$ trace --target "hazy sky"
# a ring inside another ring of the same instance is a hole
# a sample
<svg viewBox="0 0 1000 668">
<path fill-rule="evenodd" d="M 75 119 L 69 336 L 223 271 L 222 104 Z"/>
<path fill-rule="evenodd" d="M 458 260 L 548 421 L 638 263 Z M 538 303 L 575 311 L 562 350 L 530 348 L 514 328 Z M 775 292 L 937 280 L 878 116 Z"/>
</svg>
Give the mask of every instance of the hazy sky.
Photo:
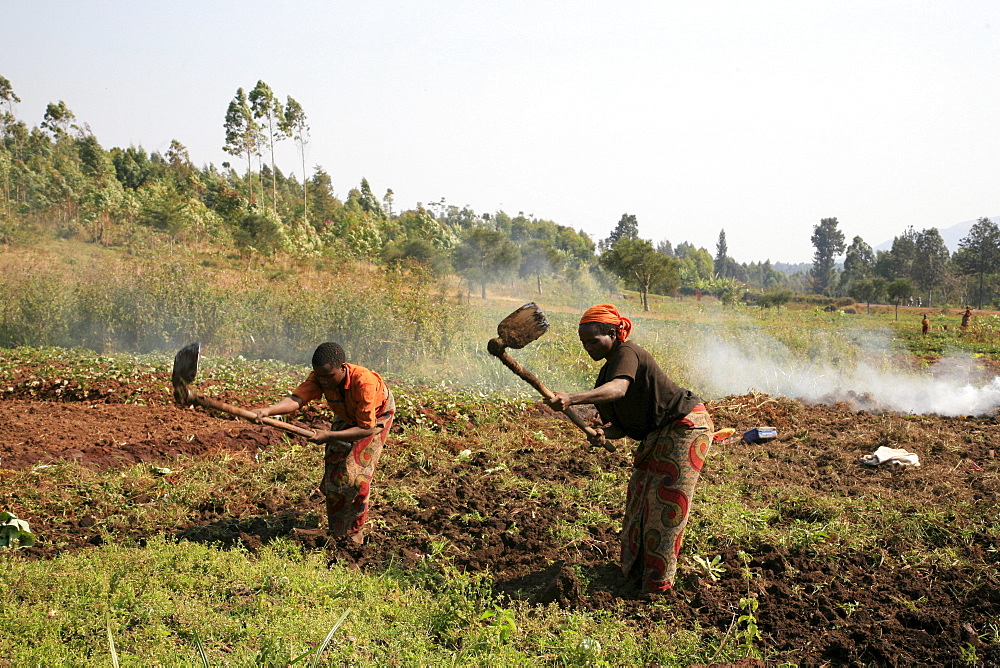
<svg viewBox="0 0 1000 668">
<path fill-rule="evenodd" d="M 239 86 L 249 91 L 262 78 L 282 100 L 289 94 L 302 104 L 312 129 L 307 166 L 327 169 L 341 198 L 365 176 L 378 196 L 393 188 L 397 210 L 438 201 L 485 211 L 525 212 L 605 238 L 624 213 L 636 214 L 643 239 L 693 242 L 714 252 L 720 229 L 725 229 L 730 255 L 739 261 L 810 261 L 812 228 L 824 217 L 837 217 L 848 242 L 858 234 L 874 247 L 912 225 L 919 231 L 1000 213 L 1000 1 L 855 1 L 627 2 L 325 2 L 177 1 L 167 3 L 4 0 L 0 5 L 0 70 L 22 100 L 17 114 L 30 125 L 40 124 L 47 103 L 63 100 L 105 147 L 136 145 L 163 152 L 174 138 L 187 146 L 194 164 L 244 164 L 223 152 L 225 111 Z M 278 156 L 279 168 L 302 178 L 295 146 L 286 141 Z"/>
</svg>

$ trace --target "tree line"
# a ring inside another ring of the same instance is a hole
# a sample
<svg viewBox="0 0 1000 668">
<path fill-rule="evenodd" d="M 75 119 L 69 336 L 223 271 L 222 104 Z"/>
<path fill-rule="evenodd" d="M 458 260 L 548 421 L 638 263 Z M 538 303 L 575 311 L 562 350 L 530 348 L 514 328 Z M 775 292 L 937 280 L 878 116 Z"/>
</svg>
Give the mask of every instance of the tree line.
<svg viewBox="0 0 1000 668">
<path fill-rule="evenodd" d="M 958 250 L 952 255 L 936 227 L 918 231 L 911 226 L 893 240 L 890 250 L 876 252 L 858 235 L 847 246 L 837 218 L 824 218 L 813 229 L 812 242 L 815 249 L 813 265 L 810 275 L 812 290 L 817 293 L 835 296 L 848 296 L 862 303 L 891 301 L 897 305 L 914 300 L 922 306 L 955 305 L 997 306 L 998 288 L 1000 281 L 1000 228 L 988 217 L 980 217 L 958 245 Z M 844 255 L 842 268 L 837 270 L 836 259 Z"/>
<path fill-rule="evenodd" d="M 456 273 L 468 281 L 469 289 L 485 296 L 489 285 L 519 277 L 531 280 L 540 294 L 551 280 L 617 291 L 623 286 L 639 291 L 647 309 L 649 294 L 713 294 L 724 301 L 792 291 L 858 295 L 875 301 L 892 280 L 904 278 L 934 298 L 993 294 L 994 265 L 982 248 L 998 242 L 987 231 L 978 231 L 977 246 L 942 261 L 931 231 L 905 233 L 885 256 L 875 256 L 859 237 L 849 249 L 841 272 L 832 263 L 844 250 L 835 219 L 824 219 L 813 234 L 817 252 L 812 273 L 788 276 L 766 263 L 740 263 L 729 256 L 723 229 L 714 256 L 690 243 L 641 239 L 635 215 L 624 213 L 607 238 L 595 241 L 581 230 L 522 213 L 482 212 L 449 204 L 443 199 L 397 212 L 391 187 L 378 197 L 365 177 L 343 198 L 336 196 L 329 173 L 317 164 L 306 177 L 306 150 L 311 134 L 305 110 L 290 94 L 282 98 L 263 80 L 250 89 L 239 88 L 222 116 L 223 148 L 235 162 L 195 167 L 185 146 L 175 138 L 163 153 L 134 146 L 105 148 L 63 101 L 48 104 L 39 125 L 31 126 L 15 113 L 19 100 L 10 81 L 0 75 L 0 243 L 14 243 L 41 235 L 74 238 L 109 246 L 136 246 L 157 238 L 182 245 L 205 244 L 237 250 L 243 257 L 268 256 L 351 258 L 389 265 L 419 267 L 436 274 Z M 275 143 L 290 140 L 298 146 L 300 176 L 282 171 L 275 161 Z M 980 286 L 972 293 L 970 281 L 957 281 L 972 266 L 980 273 Z"/>
<path fill-rule="evenodd" d="M 598 246 L 585 232 L 525 213 L 483 212 L 448 204 L 444 199 L 397 212 L 391 187 L 379 198 L 365 178 L 342 199 L 334 192 L 330 175 L 318 164 L 306 175 L 305 155 L 311 132 L 305 110 L 291 95 L 282 99 L 262 80 L 250 90 L 239 88 L 222 116 L 223 148 L 235 162 L 195 167 L 185 146 L 176 138 L 163 153 L 134 146 L 105 149 L 86 123 L 80 122 L 64 100 L 48 104 L 41 122 L 33 126 L 17 116 L 18 97 L 10 81 L 0 75 L 0 243 L 13 243 L 44 235 L 128 248 L 161 237 L 178 244 L 208 244 L 234 248 L 247 257 L 276 255 L 346 257 L 381 263 L 417 265 L 437 274 L 456 272 L 484 296 L 488 285 L 518 276 L 532 280 L 540 293 L 546 282 L 557 278 L 572 285 L 584 282 L 614 291 L 624 282 L 648 290 L 674 292 L 679 286 L 710 291 L 714 272 L 707 252 L 685 243 L 673 248 L 665 241 L 655 252 L 675 269 L 662 276 L 642 258 L 646 247 L 637 241 L 637 223 L 621 245 L 610 244 L 603 262 L 597 254 Z M 275 161 L 275 143 L 292 139 L 299 148 L 301 182 L 294 173 L 285 174 Z"/>
</svg>

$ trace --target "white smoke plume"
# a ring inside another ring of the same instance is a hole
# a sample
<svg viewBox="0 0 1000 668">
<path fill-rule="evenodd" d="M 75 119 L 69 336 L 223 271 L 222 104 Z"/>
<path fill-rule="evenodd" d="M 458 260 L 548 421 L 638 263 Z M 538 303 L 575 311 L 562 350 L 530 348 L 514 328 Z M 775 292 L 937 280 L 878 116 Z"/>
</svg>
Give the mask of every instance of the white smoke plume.
<svg viewBox="0 0 1000 668">
<path fill-rule="evenodd" d="M 971 415 L 994 415 L 1000 407 L 1000 377 L 981 379 L 970 358 L 950 358 L 922 371 L 903 369 L 893 365 L 887 342 L 871 338 L 857 342 L 858 353 L 852 361 L 824 355 L 811 360 L 796 354 L 782 343 L 759 332 L 752 332 L 735 338 L 706 338 L 699 356 L 702 360 L 696 367 L 699 380 L 713 395 L 742 394 L 753 391 L 819 403 L 847 402 L 858 410 L 885 411 L 948 416 Z"/>
</svg>

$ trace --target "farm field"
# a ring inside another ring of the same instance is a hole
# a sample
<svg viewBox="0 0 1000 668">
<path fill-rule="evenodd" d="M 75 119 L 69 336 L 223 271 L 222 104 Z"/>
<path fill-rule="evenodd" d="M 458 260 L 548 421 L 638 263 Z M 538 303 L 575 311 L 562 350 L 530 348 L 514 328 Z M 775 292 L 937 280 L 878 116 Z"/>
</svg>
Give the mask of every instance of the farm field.
<svg viewBox="0 0 1000 668">
<path fill-rule="evenodd" d="M 935 110 L 984 64 L 981 16 L 848 7 L 778 15 L 662 2 L 624 11 L 460 5 L 441 15 L 314 3 L 278 26 L 264 6 L 190 12 L 74 13 L 69 3 L 41 20 L 5 7 L 5 22 L 32 41 L 0 80 L 0 666 L 143 667 L 496 666 L 692 668 L 1000 666 L 1000 217 L 981 216 L 996 196 L 977 152 L 954 148 L 987 139 L 970 104 L 959 125 Z M 593 428 L 647 438 L 606 442 Z M 132 16 L 173 40 L 125 27 Z M 108 64 L 109 45 L 130 55 Z M 223 106 L 216 83 L 236 95 Z M 950 137 L 936 155 L 929 138 Z M 644 85 L 667 74 L 671 87 Z"/>
<path fill-rule="evenodd" d="M 328 541 L 320 528 L 321 499 L 315 489 L 321 467 L 318 448 L 277 430 L 170 403 L 168 356 L 98 356 L 79 351 L 23 348 L 4 350 L 0 376 L 0 507 L 29 522 L 38 540 L 32 547 L 0 552 L 0 634 L 9 650 L 0 665 L 110 665 L 112 652 L 123 665 L 283 665 L 308 658 L 340 619 L 320 665 L 722 665 L 1000 665 L 1000 516 L 996 503 L 1000 474 L 996 453 L 1000 424 L 995 417 L 858 412 L 846 404 L 818 405 L 757 393 L 720 397 L 708 403 L 718 429 L 774 426 L 780 435 L 769 444 L 721 443 L 714 447 L 698 488 L 675 591 L 645 598 L 624 584 L 614 562 L 629 465 L 627 446 L 612 454 L 587 449 L 579 431 L 530 397 L 394 382 L 400 413 L 376 479 L 367 540 L 363 546 Z M 233 404 L 257 405 L 285 392 L 303 368 L 238 360 L 204 371 L 201 390 Z M 883 444 L 917 452 L 922 466 L 897 470 L 867 469 L 858 460 Z M 324 413 L 309 408 L 301 419 L 322 426 Z"/>
</svg>

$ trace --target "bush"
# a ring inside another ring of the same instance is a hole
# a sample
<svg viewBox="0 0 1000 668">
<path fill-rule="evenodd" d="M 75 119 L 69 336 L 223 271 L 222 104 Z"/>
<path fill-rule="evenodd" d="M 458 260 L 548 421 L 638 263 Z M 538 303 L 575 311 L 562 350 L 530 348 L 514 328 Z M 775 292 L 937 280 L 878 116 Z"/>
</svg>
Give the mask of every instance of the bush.
<svg viewBox="0 0 1000 668">
<path fill-rule="evenodd" d="M 784 288 L 772 290 L 759 295 L 756 300 L 758 305 L 763 308 L 769 308 L 773 307 L 778 308 L 785 304 L 793 298 L 794 294 L 790 289 Z"/>
<path fill-rule="evenodd" d="M 270 256 L 283 249 L 287 242 L 286 235 L 280 219 L 269 209 L 256 208 L 238 220 L 232 233 L 235 242 L 243 253 L 250 254 L 256 252 L 266 256 Z"/>
<path fill-rule="evenodd" d="M 2 274 L 0 281 L 0 347 L 15 347 L 23 345 L 64 345 L 68 344 L 69 316 L 73 304 L 72 291 L 61 272 L 37 266 L 20 267 L 16 266 L 0 267 Z"/>
<path fill-rule="evenodd" d="M 449 351 L 454 337 L 464 331 L 466 315 L 460 306 L 444 294 L 445 287 L 429 271 L 418 268 L 385 270 L 371 265 L 348 267 L 349 275 L 311 278 L 310 289 L 304 289 L 299 280 L 265 280 L 261 272 L 215 275 L 195 260 L 177 260 L 169 264 L 156 260 L 133 260 L 96 267 L 54 270 L 0 265 L 0 347 L 35 346 L 85 347 L 100 352 L 147 352 L 175 350 L 197 339 L 215 353 L 300 362 L 307 359 L 319 341 L 339 340 L 358 364 L 385 369 L 391 362 L 408 369 Z"/>
<path fill-rule="evenodd" d="M 834 299 L 823 295 L 811 294 L 806 295 L 799 295 L 793 298 L 793 302 L 819 307 L 825 307 L 834 303 Z"/>
</svg>

